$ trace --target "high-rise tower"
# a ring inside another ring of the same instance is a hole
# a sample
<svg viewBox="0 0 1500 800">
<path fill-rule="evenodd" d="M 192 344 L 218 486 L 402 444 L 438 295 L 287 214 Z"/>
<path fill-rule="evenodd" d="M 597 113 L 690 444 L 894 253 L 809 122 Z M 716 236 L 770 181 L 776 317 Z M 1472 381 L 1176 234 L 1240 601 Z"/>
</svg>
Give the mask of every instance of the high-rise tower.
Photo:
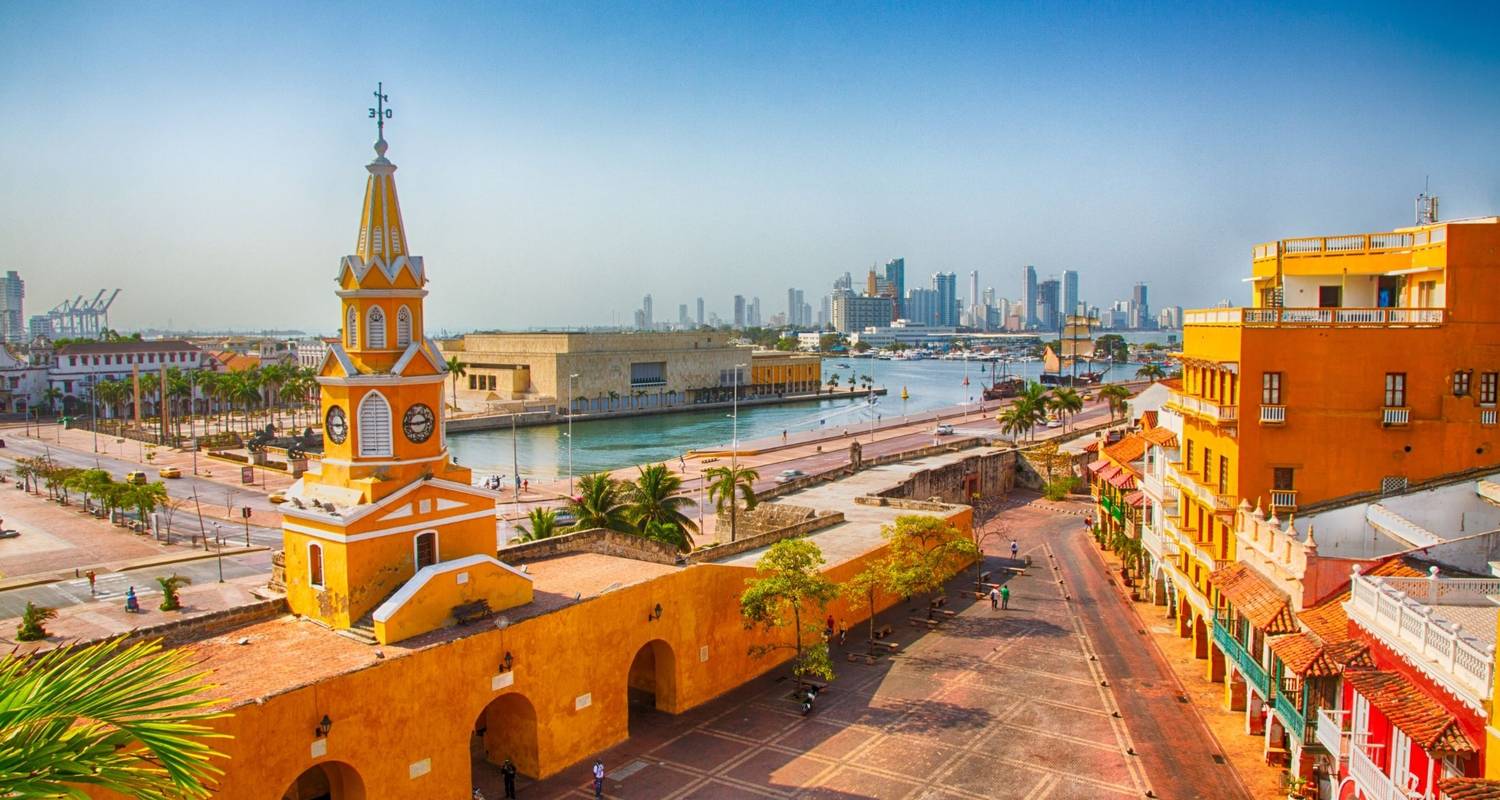
<svg viewBox="0 0 1500 800">
<path fill-rule="evenodd" d="M 530 578 L 496 560 L 496 495 L 471 486 L 470 470 L 452 462 L 444 441 L 444 362 L 435 344 L 424 335 L 425 268 L 422 257 L 411 255 L 394 181 L 395 165 L 386 158 L 384 95 L 377 92 L 381 126 L 366 184 L 355 253 L 341 259 L 336 277 L 342 332 L 318 370 L 325 446 L 320 466 L 306 473 L 287 493 L 283 511 L 287 600 L 293 612 L 336 628 L 364 628 L 380 642 L 396 641 L 444 625 L 452 608 L 482 600 L 493 610 L 530 602 Z"/>
<path fill-rule="evenodd" d="M 1037 275 L 1035 267 L 1027 264 L 1023 269 L 1023 282 L 1021 302 L 1021 309 L 1022 327 L 1026 329 L 1032 328 L 1038 325 L 1037 292 Z"/>
</svg>

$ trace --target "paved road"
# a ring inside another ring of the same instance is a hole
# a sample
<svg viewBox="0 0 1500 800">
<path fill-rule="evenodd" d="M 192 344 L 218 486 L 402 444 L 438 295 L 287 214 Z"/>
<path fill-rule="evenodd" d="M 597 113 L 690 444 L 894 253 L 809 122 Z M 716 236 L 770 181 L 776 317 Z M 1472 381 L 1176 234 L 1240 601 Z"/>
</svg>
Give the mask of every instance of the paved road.
<svg viewBox="0 0 1500 800">
<path fill-rule="evenodd" d="M 1060 516 L 1060 529 L 1051 541 L 1057 565 L 1097 651 L 1097 656 L 1112 687 L 1134 744 L 1158 797 L 1213 800 L 1249 800 L 1250 796 L 1231 764 L 1215 760 L 1222 757 L 1215 740 L 1201 716 L 1186 700 L 1180 684 L 1146 630 L 1146 625 L 1108 577 L 1105 564 L 1094 549 L 1079 518 Z"/>
<path fill-rule="evenodd" d="M 210 558 L 191 562 L 148 567 L 120 572 L 103 573 L 96 576 L 95 594 L 91 596 L 87 579 L 79 578 L 0 592 L 0 618 L 19 617 L 28 601 L 44 607 L 59 608 L 93 602 L 123 604 L 126 589 L 133 586 L 138 596 L 142 598 L 159 593 L 155 578 L 174 575 L 186 576 L 195 584 L 213 583 L 219 579 L 219 560 Z M 228 579 L 269 572 L 271 554 L 266 551 L 222 558 L 223 576 Z"/>
</svg>

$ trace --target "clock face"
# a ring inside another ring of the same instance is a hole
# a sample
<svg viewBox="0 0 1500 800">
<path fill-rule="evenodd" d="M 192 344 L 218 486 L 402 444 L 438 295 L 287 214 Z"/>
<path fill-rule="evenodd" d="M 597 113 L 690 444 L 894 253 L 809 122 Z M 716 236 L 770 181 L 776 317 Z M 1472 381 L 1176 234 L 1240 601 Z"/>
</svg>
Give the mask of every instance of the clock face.
<svg viewBox="0 0 1500 800">
<path fill-rule="evenodd" d="M 432 435 L 435 425 L 435 415 L 431 408 L 421 403 L 412 405 L 406 412 L 403 421 L 403 429 L 406 436 L 411 442 L 418 443 L 425 442 Z"/>
<path fill-rule="evenodd" d="M 325 435 L 336 444 L 342 444 L 346 440 L 348 432 L 347 418 L 342 408 L 338 406 L 332 406 L 327 413 L 325 424 Z"/>
</svg>

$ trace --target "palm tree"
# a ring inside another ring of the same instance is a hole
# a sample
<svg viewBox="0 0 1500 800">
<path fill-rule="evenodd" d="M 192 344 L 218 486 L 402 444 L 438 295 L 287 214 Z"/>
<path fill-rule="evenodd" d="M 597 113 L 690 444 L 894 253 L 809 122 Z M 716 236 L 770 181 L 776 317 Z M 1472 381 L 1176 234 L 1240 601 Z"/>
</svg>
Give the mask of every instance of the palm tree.
<svg viewBox="0 0 1500 800">
<path fill-rule="evenodd" d="M 155 800 L 210 797 L 209 780 L 223 771 L 209 759 L 221 756 L 205 740 L 220 737 L 203 722 L 223 715 L 209 712 L 206 673 L 193 671 L 192 651 L 183 649 L 163 650 L 159 641 L 142 642 L 127 646 L 116 639 L 87 645 L 68 644 L 35 657 L 13 653 L 0 660 L 0 755 L 5 795 L 17 797 L 77 797 L 81 787 L 97 787 L 119 795 Z"/>
<path fill-rule="evenodd" d="M 521 535 L 518 541 L 529 542 L 549 538 L 558 534 L 557 521 L 557 515 L 555 511 L 549 508 L 536 507 L 528 513 L 526 525 L 518 525 Z"/>
<path fill-rule="evenodd" d="M 186 398 L 187 413 L 191 414 L 191 401 L 192 383 L 188 375 L 183 372 L 180 368 L 172 367 L 167 372 L 166 396 L 171 400 L 172 416 L 175 431 L 180 432 L 183 406 Z"/>
<path fill-rule="evenodd" d="M 1048 403 L 1050 409 L 1064 419 L 1065 423 L 1070 420 L 1072 416 L 1083 409 L 1083 400 L 1076 390 L 1071 387 L 1060 387 L 1052 390 Z"/>
<path fill-rule="evenodd" d="M 117 420 L 124 414 L 121 408 L 122 401 L 128 394 L 128 384 L 114 379 L 108 379 L 100 382 L 95 386 L 95 394 L 104 405 L 114 412 L 112 416 Z"/>
<path fill-rule="evenodd" d="M 671 523 L 653 521 L 647 523 L 641 532 L 642 537 L 671 545 L 681 552 L 692 552 L 692 542 L 681 526 Z"/>
<path fill-rule="evenodd" d="M 1001 432 L 1015 439 L 1019 439 L 1021 435 L 1031 430 L 1036 422 L 1026 407 L 1016 404 L 1005 408 L 997 417 Z"/>
<path fill-rule="evenodd" d="M 1136 377 L 1156 382 L 1165 379 L 1166 374 L 1164 369 L 1158 364 L 1152 363 L 1148 363 L 1141 366 L 1136 373 Z"/>
<path fill-rule="evenodd" d="M 57 402 L 63 397 L 63 393 L 57 386 L 49 386 L 42 394 L 43 399 L 47 402 L 49 414 L 56 414 Z"/>
<path fill-rule="evenodd" d="M 735 541 L 737 536 L 737 511 L 739 504 L 735 495 L 742 497 L 747 511 L 756 505 L 757 499 L 754 490 L 754 481 L 759 478 L 758 471 L 747 467 L 732 466 L 711 468 L 704 473 L 704 479 L 708 481 L 707 492 L 709 499 L 715 501 L 717 510 L 721 512 L 727 507 L 730 513 L 731 529 L 731 541 Z"/>
<path fill-rule="evenodd" d="M 457 384 L 457 379 L 466 375 L 466 365 L 456 356 L 449 356 L 445 363 L 445 367 L 449 375 L 451 383 L 450 406 L 452 410 L 457 411 L 458 408 L 456 400 Z"/>
<path fill-rule="evenodd" d="M 629 516 L 636 529 L 644 533 L 650 523 L 656 523 L 675 526 L 683 531 L 696 531 L 696 525 L 682 510 L 697 505 L 694 501 L 681 494 L 682 482 L 681 477 L 671 471 L 663 463 L 639 467 L 639 477 L 624 488 L 629 506 Z M 691 543 L 687 542 L 687 550 L 691 550 Z"/>
<path fill-rule="evenodd" d="M 1100 389 L 1099 396 L 1108 401 L 1111 421 L 1113 422 L 1117 414 L 1125 412 L 1131 394 L 1129 390 L 1118 384 L 1111 384 Z"/>
<path fill-rule="evenodd" d="M 826 382 L 830 389 L 830 394 L 837 390 L 841 379 L 838 374 L 832 374 Z"/>
<path fill-rule="evenodd" d="M 160 382 L 159 377 L 156 373 L 149 372 L 139 375 L 139 396 L 136 403 L 141 404 L 158 393 Z M 145 406 L 141 407 L 143 418 L 149 419 L 149 415 L 145 414 Z M 157 409 L 160 414 L 160 402 L 158 397 Z"/>
<path fill-rule="evenodd" d="M 597 528 L 629 533 L 635 531 L 629 520 L 629 509 L 625 502 L 618 482 L 605 473 L 600 472 L 583 476 L 578 482 L 579 495 L 569 501 L 569 509 L 575 515 L 576 521 L 569 529 L 576 531 Z"/>
</svg>

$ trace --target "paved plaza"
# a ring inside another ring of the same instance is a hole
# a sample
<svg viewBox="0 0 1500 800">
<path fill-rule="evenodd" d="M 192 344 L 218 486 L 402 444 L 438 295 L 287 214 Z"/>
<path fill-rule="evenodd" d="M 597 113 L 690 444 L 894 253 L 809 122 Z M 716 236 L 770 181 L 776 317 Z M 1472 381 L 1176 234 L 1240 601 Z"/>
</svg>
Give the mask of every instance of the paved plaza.
<svg viewBox="0 0 1500 800">
<path fill-rule="evenodd" d="M 1171 719 L 1140 719 L 1153 730 L 1149 741 L 1131 727 L 1132 718 L 1145 716 L 1114 694 L 1124 678 L 1167 685 L 1171 674 L 1150 672 L 1153 665 L 1122 667 L 1150 674 L 1107 675 L 1117 640 L 1084 622 L 1095 604 L 1114 600 L 1080 596 L 1071 583 L 1092 580 L 1108 587 L 1098 563 L 1052 564 L 1078 555 L 1063 545 L 1083 536 L 1078 516 L 1022 507 L 1002 515 L 1004 539 L 986 542 L 991 552 L 1007 548 L 1012 530 L 1034 565 L 1022 575 L 1004 576 L 1009 559 L 988 555 L 985 566 L 1012 587 L 1011 610 L 995 611 L 966 591 L 971 572 L 949 586 L 950 607 L 960 614 L 933 632 L 912 629 L 905 602 L 879 618 L 896 628 L 901 654 L 872 665 L 844 661 L 844 651 L 863 652 L 861 627 L 850 632 L 848 648 L 835 648 L 836 678 L 808 717 L 801 716 L 783 667 L 707 704 L 676 717 L 646 709 L 632 717 L 632 739 L 600 755 L 608 771 L 606 797 L 639 799 L 799 797 L 804 798 L 1140 798 L 1149 790 L 1161 797 L 1244 798 L 1235 773 L 1211 759 L 1214 741 L 1188 707 L 1164 698 L 1159 704 Z M 591 797 L 587 761 L 541 783 L 521 782 L 520 798 Z M 488 799 L 504 797 L 496 770 L 479 761 L 475 781 Z M 1118 634 L 1120 647 L 1150 648 L 1132 629 Z"/>
</svg>

